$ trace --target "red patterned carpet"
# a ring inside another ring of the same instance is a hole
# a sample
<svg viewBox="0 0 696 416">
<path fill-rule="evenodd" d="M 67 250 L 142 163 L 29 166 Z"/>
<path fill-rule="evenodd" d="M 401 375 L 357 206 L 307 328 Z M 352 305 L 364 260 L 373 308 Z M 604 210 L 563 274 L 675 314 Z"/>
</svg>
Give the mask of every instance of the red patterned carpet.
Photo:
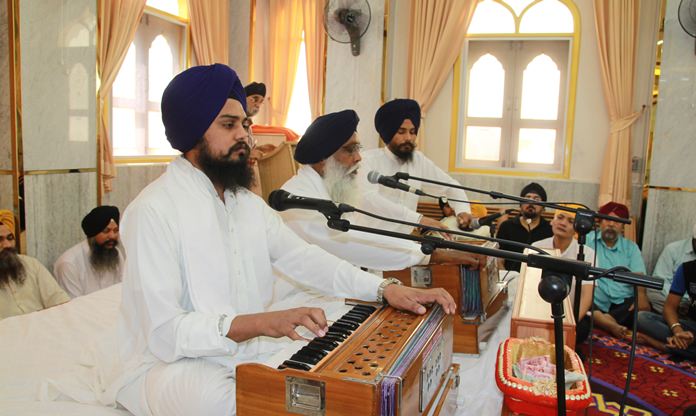
<svg viewBox="0 0 696 416">
<path fill-rule="evenodd" d="M 676 362 L 670 360 L 668 356 L 650 347 L 637 346 L 628 400 L 627 415 L 683 415 L 685 409 L 696 404 L 696 364 L 688 361 Z M 594 406 L 590 408 L 589 415 L 617 415 L 621 396 L 625 385 L 630 345 L 597 330 L 593 336 L 592 369 L 585 361 L 586 371 L 590 377 L 594 400 Z M 583 345 L 583 352 L 588 356 L 588 345 Z"/>
</svg>

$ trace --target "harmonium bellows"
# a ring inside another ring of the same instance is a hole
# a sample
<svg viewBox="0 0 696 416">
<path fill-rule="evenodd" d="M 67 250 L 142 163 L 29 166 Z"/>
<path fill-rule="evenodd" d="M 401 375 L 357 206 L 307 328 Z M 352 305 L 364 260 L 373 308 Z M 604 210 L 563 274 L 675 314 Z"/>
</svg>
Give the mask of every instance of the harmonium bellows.
<svg viewBox="0 0 696 416">
<path fill-rule="evenodd" d="M 462 265 L 452 264 L 432 264 L 425 266 L 415 266 L 401 270 L 384 272 L 384 277 L 395 277 L 408 286 L 427 288 L 443 288 L 449 292 L 458 304 L 458 318 L 454 320 L 454 351 L 460 353 L 478 354 L 478 327 L 486 318 L 499 310 L 507 298 L 506 285 L 499 281 L 497 258 L 485 255 L 480 270 L 472 270 Z M 479 240 L 477 241 L 466 241 L 467 244 L 474 244 L 489 248 L 498 248 L 497 243 Z"/>
<path fill-rule="evenodd" d="M 348 416 L 377 415 L 447 415 L 455 413 L 458 381 L 458 365 L 452 363 L 452 318 L 446 315 L 440 306 L 433 306 L 423 315 L 415 315 L 388 307 L 376 307 L 368 305 L 357 305 L 330 325 L 328 336 L 316 338 L 296 352 L 288 352 L 287 358 L 277 368 L 261 364 L 241 364 L 236 369 L 237 415 L 344 415 Z"/>
</svg>

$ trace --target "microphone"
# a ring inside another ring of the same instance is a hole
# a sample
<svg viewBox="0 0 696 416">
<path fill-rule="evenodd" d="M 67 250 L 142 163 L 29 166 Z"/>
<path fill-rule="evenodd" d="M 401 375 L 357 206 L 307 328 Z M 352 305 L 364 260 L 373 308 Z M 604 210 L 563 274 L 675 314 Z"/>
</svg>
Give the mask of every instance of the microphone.
<svg viewBox="0 0 696 416">
<path fill-rule="evenodd" d="M 345 204 L 336 205 L 333 201 L 329 200 L 306 197 L 294 195 L 282 189 L 273 190 L 269 195 L 268 200 L 269 205 L 277 211 L 284 211 L 290 209 L 305 209 L 318 211 L 328 218 L 331 217 L 340 217 L 342 213 L 354 211 L 352 206 Z"/>
<path fill-rule="evenodd" d="M 502 211 L 498 213 L 489 215 L 479 218 L 473 218 L 470 224 L 470 228 L 474 230 L 481 228 L 482 226 L 491 225 L 494 221 L 502 216 L 510 213 L 516 211 L 513 209 L 507 209 L 509 210 Z"/>
<path fill-rule="evenodd" d="M 417 195 L 427 195 L 420 190 L 400 182 L 396 179 L 394 177 L 381 175 L 379 172 L 373 170 L 368 173 L 367 178 L 370 183 L 374 184 L 378 183 L 382 185 L 390 188 L 399 189 L 403 191 L 413 193 Z"/>
</svg>

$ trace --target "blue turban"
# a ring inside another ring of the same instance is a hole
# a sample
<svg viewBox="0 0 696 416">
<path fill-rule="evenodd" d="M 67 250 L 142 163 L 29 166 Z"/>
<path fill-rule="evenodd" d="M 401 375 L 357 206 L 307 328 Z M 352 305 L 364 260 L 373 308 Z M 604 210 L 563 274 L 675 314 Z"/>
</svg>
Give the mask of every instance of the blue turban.
<svg viewBox="0 0 696 416">
<path fill-rule="evenodd" d="M 239 101 L 246 113 L 246 96 L 242 85 L 235 71 L 223 64 L 214 64 L 207 66 L 195 66 L 180 73 L 171 81 L 164 91 L 161 102 L 162 118 L 167 138 L 172 147 L 184 153 L 193 148 L 215 119 L 229 98 Z"/>
<path fill-rule="evenodd" d="M 263 97 L 267 96 L 266 95 L 266 87 L 264 83 L 261 83 L 253 82 L 248 85 L 244 87 L 244 90 L 247 97 L 248 97 L 252 95 L 259 95 Z"/>
<path fill-rule="evenodd" d="M 326 159 L 333 154 L 345 143 L 350 139 L 355 132 L 359 121 L 359 119 L 355 111 L 351 110 L 344 110 L 339 112 L 327 114 L 319 117 L 309 126 L 296 147 L 294 157 L 297 162 L 301 164 L 314 164 Z"/>
<path fill-rule="evenodd" d="M 385 144 L 389 143 L 397 132 L 404 120 L 409 119 L 414 125 L 417 134 L 420 125 L 421 117 L 421 112 L 419 104 L 415 100 L 407 99 L 394 99 L 381 106 L 376 113 L 374 121 L 375 127 Z"/>
</svg>

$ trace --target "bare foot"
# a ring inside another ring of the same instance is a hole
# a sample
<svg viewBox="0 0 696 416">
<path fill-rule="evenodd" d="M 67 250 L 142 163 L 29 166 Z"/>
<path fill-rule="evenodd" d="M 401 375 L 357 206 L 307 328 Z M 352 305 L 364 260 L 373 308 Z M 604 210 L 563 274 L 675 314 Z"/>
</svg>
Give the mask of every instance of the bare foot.
<svg viewBox="0 0 696 416">
<path fill-rule="evenodd" d="M 609 331 L 612 336 L 619 339 L 625 339 L 626 336 L 628 332 L 627 327 L 616 324 L 611 327 Z"/>
</svg>

